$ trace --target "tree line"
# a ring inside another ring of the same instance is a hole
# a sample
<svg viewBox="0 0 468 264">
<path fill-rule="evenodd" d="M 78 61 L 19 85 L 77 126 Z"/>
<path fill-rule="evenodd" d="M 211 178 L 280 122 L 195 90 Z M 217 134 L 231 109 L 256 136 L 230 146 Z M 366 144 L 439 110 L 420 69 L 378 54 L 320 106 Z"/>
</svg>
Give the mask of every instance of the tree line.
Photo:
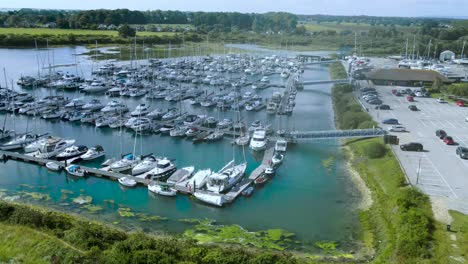
<svg viewBox="0 0 468 264">
<path fill-rule="evenodd" d="M 56 27 L 66 29 L 96 29 L 98 25 L 102 24 L 111 25 L 136 24 L 140 25 L 149 24 L 192 24 L 205 30 L 209 31 L 218 29 L 223 31 L 240 30 L 252 30 L 258 32 L 272 31 L 277 32 L 282 31 L 287 32 L 291 32 L 295 30 L 298 20 L 296 15 L 282 12 L 274 12 L 263 14 L 246 14 L 235 12 L 191 12 L 155 10 L 151 11 L 137 11 L 125 9 L 108 10 L 104 9 L 79 11 L 57 10 L 45 10 L 21 9 L 16 11 L 11 11 L 0 13 L 0 26 L 9 27 L 31 27 L 54 23 Z"/>
</svg>

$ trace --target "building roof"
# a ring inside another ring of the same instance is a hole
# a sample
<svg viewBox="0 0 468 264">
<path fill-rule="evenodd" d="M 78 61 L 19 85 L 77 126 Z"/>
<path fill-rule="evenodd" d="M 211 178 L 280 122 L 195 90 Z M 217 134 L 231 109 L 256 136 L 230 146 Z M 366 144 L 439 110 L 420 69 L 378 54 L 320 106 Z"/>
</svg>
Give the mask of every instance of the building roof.
<svg viewBox="0 0 468 264">
<path fill-rule="evenodd" d="M 378 69 L 368 74 L 368 79 L 373 80 L 401 81 L 420 81 L 433 82 L 438 78 L 442 80 L 442 82 L 451 82 L 448 78 L 441 74 L 435 71 L 429 70 L 423 70 L 401 69 Z"/>
</svg>

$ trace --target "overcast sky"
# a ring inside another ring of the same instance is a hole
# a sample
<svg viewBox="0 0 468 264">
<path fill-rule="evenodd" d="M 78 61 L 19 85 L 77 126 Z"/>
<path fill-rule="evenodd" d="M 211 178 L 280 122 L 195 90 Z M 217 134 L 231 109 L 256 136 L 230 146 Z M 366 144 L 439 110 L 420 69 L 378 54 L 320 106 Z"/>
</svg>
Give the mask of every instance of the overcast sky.
<svg viewBox="0 0 468 264">
<path fill-rule="evenodd" d="M 80 0 L 76 1 L 62 0 L 0 0 L 0 8 L 32 8 L 55 9 L 94 9 L 103 8 L 107 9 L 126 8 L 134 10 L 152 10 L 156 9 L 169 10 L 198 11 L 228 11 L 251 12 L 262 13 L 270 11 L 284 11 L 299 14 L 321 14 L 346 15 L 402 16 L 446 16 L 455 17 L 468 16 L 468 0 L 227 0 L 129 0 Z"/>
</svg>

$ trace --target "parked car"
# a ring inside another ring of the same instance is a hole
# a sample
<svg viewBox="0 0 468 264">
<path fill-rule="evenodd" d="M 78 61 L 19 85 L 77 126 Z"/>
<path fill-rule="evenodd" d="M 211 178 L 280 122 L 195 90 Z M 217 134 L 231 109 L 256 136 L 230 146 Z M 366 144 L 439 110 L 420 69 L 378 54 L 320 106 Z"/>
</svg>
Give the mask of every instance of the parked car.
<svg viewBox="0 0 468 264">
<path fill-rule="evenodd" d="M 409 95 L 406 97 L 407 101 L 412 102 L 414 102 L 414 97 L 410 95 Z"/>
<path fill-rule="evenodd" d="M 400 92 L 398 90 L 395 94 L 395 95 L 400 97 L 400 96 L 404 95 Z"/>
<path fill-rule="evenodd" d="M 463 100 L 459 100 L 458 99 L 457 104 L 459 107 L 464 107 L 465 106 L 465 102 Z"/>
<path fill-rule="evenodd" d="M 414 111 L 418 111 L 419 109 L 415 106 L 417 105 L 410 105 L 408 106 L 409 110 Z"/>
<path fill-rule="evenodd" d="M 439 103 L 446 103 L 446 101 L 442 98 L 438 98 L 435 100 Z"/>
<path fill-rule="evenodd" d="M 397 90 L 396 89 L 392 89 L 391 92 L 391 93 L 395 95 L 397 92 Z"/>
<path fill-rule="evenodd" d="M 406 132 L 406 128 L 404 126 L 398 125 L 395 125 L 391 126 L 388 130 L 391 132 Z"/>
<path fill-rule="evenodd" d="M 411 142 L 406 144 L 400 145 L 400 149 L 404 151 L 423 151 L 423 145 L 421 143 Z"/>
<path fill-rule="evenodd" d="M 418 97 L 422 97 L 425 95 L 421 92 L 419 91 L 415 93 L 415 96 Z"/>
<path fill-rule="evenodd" d="M 386 119 L 382 121 L 383 124 L 398 125 L 399 123 L 399 121 L 398 120 L 393 118 L 388 118 L 390 119 Z"/>
<path fill-rule="evenodd" d="M 435 133 L 436 135 L 439 139 L 444 139 L 447 135 L 447 134 L 444 130 L 439 129 L 438 131 L 437 129 Z"/>
<path fill-rule="evenodd" d="M 378 99 L 372 99 L 374 100 L 370 100 L 368 103 L 372 105 L 380 105 L 384 102 L 382 100 Z"/>
<path fill-rule="evenodd" d="M 389 110 L 391 109 L 389 105 L 383 104 L 381 105 L 379 105 L 374 108 L 376 109 L 385 110 Z"/>
<path fill-rule="evenodd" d="M 443 142 L 447 145 L 454 145 L 455 143 L 455 142 L 451 136 L 446 136 L 445 138 L 444 136 Z"/>
<path fill-rule="evenodd" d="M 468 149 L 467 147 L 463 147 L 461 146 L 456 149 L 456 153 L 460 158 L 464 159 L 468 159 Z"/>
</svg>

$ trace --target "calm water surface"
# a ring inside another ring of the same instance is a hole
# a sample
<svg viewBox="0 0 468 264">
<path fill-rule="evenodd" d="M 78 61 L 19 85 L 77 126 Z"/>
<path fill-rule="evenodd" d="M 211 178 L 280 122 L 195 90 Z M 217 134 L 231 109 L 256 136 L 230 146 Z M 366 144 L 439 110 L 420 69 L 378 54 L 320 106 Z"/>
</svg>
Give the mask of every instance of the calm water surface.
<svg viewBox="0 0 468 264">
<path fill-rule="evenodd" d="M 22 192 L 33 192 L 50 194 L 50 200 L 36 200 L 20 195 L 20 200 L 32 203 L 37 203 L 103 220 L 149 231 L 160 230 L 173 233 L 183 232 L 187 227 L 176 220 L 183 218 L 213 219 L 222 224 L 238 224 L 251 231 L 279 228 L 295 233 L 298 239 L 307 242 L 321 240 L 350 241 L 357 218 L 353 211 L 353 205 L 357 198 L 351 184 L 348 180 L 341 151 L 336 140 L 289 146 L 285 160 L 274 179 L 263 188 L 256 190 L 251 198 L 241 197 L 225 208 L 214 208 L 200 203 L 184 195 L 179 195 L 175 198 L 151 196 L 145 188 L 123 189 L 117 182 L 93 177 L 76 180 L 69 178 L 63 173 L 48 172 L 45 167 L 11 161 L 0 164 L 0 196 L 15 199 Z M 97 129 L 91 126 L 57 121 L 52 122 L 18 115 L 7 117 L 7 128 L 22 132 L 27 130 L 39 133 L 48 132 L 53 135 L 76 139 L 77 143 L 91 146 L 99 143 L 107 150 L 107 158 L 136 150 L 137 154 L 153 153 L 174 158 L 178 167 L 194 165 L 198 169 L 210 168 L 216 171 L 232 158 L 233 149 L 228 139 L 220 143 L 194 145 L 186 139 L 175 139 L 168 136 L 152 135 L 135 138 L 131 132 L 106 129 Z M 246 112 L 241 113 L 248 124 L 257 119 L 270 123 L 277 127 L 305 130 L 323 130 L 334 129 L 333 114 L 329 85 L 318 85 L 298 93 L 293 116 L 289 117 L 267 116 L 264 110 L 256 113 Z M 73 55 L 87 50 L 83 47 L 65 47 L 39 52 L 29 49 L 0 49 L 0 67 L 5 68 L 9 84 L 21 76 L 37 73 L 38 61 L 40 66 L 51 64 L 69 64 L 78 62 L 79 66 L 64 67 L 60 70 L 82 74 L 88 77 L 92 67 L 97 67 L 87 57 Z M 168 221 L 149 224 L 119 217 L 116 209 L 120 206 L 130 207 L 133 211 L 166 217 Z M 80 207 L 73 204 L 70 199 L 81 194 L 93 196 L 93 204 L 105 207 L 99 214 L 92 214 Z M 103 95 L 87 95 L 74 92 L 59 92 L 49 89 L 31 90 L 38 97 L 59 93 L 71 98 L 81 97 L 86 99 L 99 98 L 105 103 L 111 100 Z M 183 104 L 184 109 L 191 112 L 219 117 L 233 117 L 233 113 L 206 109 Z M 327 66 L 315 66 L 305 72 L 304 79 L 329 79 Z M 248 173 L 257 167 L 262 157 L 245 149 L 248 165 Z M 175 107 L 171 103 L 156 101 L 145 101 L 153 107 Z M 131 109 L 146 99 L 122 99 Z M 323 161 L 332 157 L 334 161 L 332 167 L 324 168 Z M 270 96 L 276 88 L 259 91 L 261 95 Z M 236 159 L 242 159 L 242 149 L 236 146 Z M 283 82 L 276 74 L 272 81 L 279 84 Z M 0 83 L 4 86 L 5 81 L 2 76 Z M 2 121 L 5 114 L 0 115 Z M 113 200 L 113 204 L 106 201 Z"/>
</svg>

